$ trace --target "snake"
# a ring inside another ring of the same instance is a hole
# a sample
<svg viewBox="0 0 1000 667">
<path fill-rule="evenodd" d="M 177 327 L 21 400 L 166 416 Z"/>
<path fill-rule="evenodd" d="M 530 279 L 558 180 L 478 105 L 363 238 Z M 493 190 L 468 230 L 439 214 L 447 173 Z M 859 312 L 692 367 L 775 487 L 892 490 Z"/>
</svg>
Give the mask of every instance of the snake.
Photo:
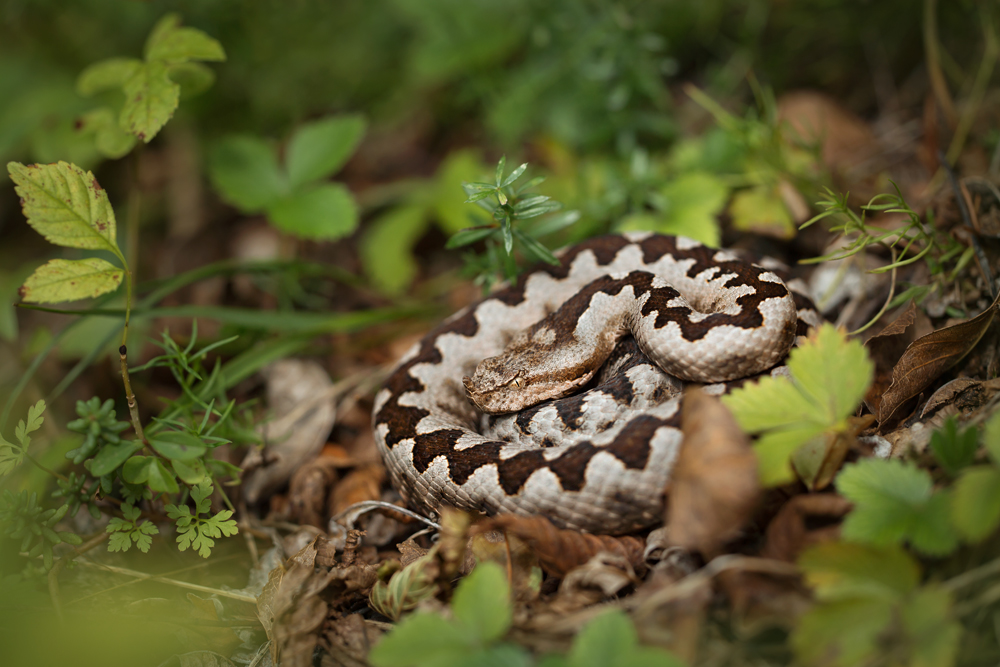
<svg viewBox="0 0 1000 667">
<path fill-rule="evenodd" d="M 682 406 L 684 383 L 700 383 L 724 391 L 726 384 L 776 371 L 794 343 L 818 318 L 801 281 L 785 283 L 777 266 L 766 267 L 684 237 L 641 232 L 595 237 L 555 253 L 559 264 L 542 266 L 452 315 L 406 351 L 375 396 L 372 421 L 375 440 L 394 487 L 411 507 L 434 514 L 444 505 L 491 515 L 502 513 L 545 517 L 558 527 L 600 534 L 625 534 L 662 521 L 671 474 L 683 441 Z"/>
</svg>

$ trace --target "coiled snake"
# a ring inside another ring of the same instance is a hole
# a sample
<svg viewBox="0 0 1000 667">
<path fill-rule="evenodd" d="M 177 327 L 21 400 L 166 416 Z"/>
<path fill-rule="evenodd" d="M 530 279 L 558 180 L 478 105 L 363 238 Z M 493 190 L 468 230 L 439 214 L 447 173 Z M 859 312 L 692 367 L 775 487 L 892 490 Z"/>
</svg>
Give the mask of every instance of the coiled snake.
<svg viewBox="0 0 1000 667">
<path fill-rule="evenodd" d="M 781 362 L 796 339 L 817 318 L 807 297 L 791 292 L 774 272 L 682 237 L 635 233 L 595 238 L 563 250 L 559 266 L 545 266 L 455 314 L 406 353 L 376 397 L 372 418 L 376 441 L 395 486 L 410 504 L 429 511 L 445 504 L 492 514 L 500 512 L 545 516 L 560 526 L 598 533 L 624 533 L 661 521 L 666 487 L 681 443 L 679 380 L 714 383 L 760 374 Z"/>
</svg>

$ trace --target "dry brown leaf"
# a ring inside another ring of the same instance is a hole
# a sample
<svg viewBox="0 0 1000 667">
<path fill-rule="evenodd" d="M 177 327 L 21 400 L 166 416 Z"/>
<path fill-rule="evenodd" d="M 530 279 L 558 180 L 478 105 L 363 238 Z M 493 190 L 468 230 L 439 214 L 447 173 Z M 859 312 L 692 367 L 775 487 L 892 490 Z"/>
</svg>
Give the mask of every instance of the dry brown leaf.
<svg viewBox="0 0 1000 667">
<path fill-rule="evenodd" d="M 790 562 L 794 562 L 802 550 L 815 544 L 837 538 L 839 534 L 839 523 L 834 523 L 844 516 L 853 507 L 850 502 L 838 495 L 837 494 L 810 494 L 795 496 L 785 503 L 767 527 L 765 545 L 761 553 L 762 557 Z M 825 519 L 829 525 L 819 528 L 809 528 L 808 524 L 815 522 L 818 517 Z"/>
<path fill-rule="evenodd" d="M 634 568 L 624 556 L 602 552 L 594 556 L 581 566 L 571 570 L 561 582 L 558 593 L 558 598 L 553 604 L 567 610 L 579 608 L 589 604 L 593 604 L 617 594 L 627 586 L 637 586 L 641 581 L 636 575 Z"/>
<path fill-rule="evenodd" d="M 366 621 L 360 614 L 352 614 L 337 618 L 331 618 L 324 631 L 321 643 L 326 652 L 321 659 L 320 666 L 325 667 L 368 667 L 367 655 L 370 650 L 379 640 L 383 632 L 375 623 Z"/>
<path fill-rule="evenodd" d="M 287 510 L 292 520 L 323 529 L 326 524 L 326 505 L 328 490 L 336 481 L 337 473 L 334 460 L 321 455 L 297 470 L 292 476 L 289 489 Z"/>
<path fill-rule="evenodd" d="M 915 303 L 911 300 L 901 314 L 881 331 L 867 340 L 865 345 L 875 366 L 873 381 L 865 397 L 865 403 L 873 414 L 878 414 L 883 394 L 892 383 L 892 369 L 899 360 L 910 341 L 906 334 L 907 329 L 913 324 L 916 312 Z"/>
<path fill-rule="evenodd" d="M 562 578 L 571 570 L 584 564 L 599 552 L 606 552 L 622 556 L 637 570 L 644 570 L 643 555 L 645 544 L 642 539 L 631 536 L 619 536 L 595 535 L 557 528 L 545 517 L 525 517 L 507 514 L 501 514 L 478 523 L 475 527 L 476 532 L 499 529 L 517 537 L 530 546 L 538 558 L 543 569 L 552 576 Z"/>
<path fill-rule="evenodd" d="M 729 410 L 717 399 L 696 388 L 685 392 L 682 409 L 683 445 L 670 481 L 667 517 L 671 540 L 679 546 L 700 551 L 709 556 L 713 556 L 724 543 L 736 536 L 754 512 L 760 492 L 756 458 L 748 438 L 739 427 Z"/>
<path fill-rule="evenodd" d="M 809 142 L 820 142 L 823 161 L 836 172 L 845 172 L 853 166 L 862 162 L 878 148 L 875 136 L 867 123 L 828 95 L 809 91 L 795 91 L 783 95 L 778 101 L 778 119 L 788 123 L 799 137 Z"/>
<path fill-rule="evenodd" d="M 918 339 L 910 344 L 894 368 L 892 384 L 882 397 L 879 413 L 879 425 L 885 425 L 906 401 L 915 396 L 946 371 L 955 365 L 973 349 L 993 321 L 1000 299 L 999 297 L 981 314 L 967 321 L 940 329 Z"/>
<path fill-rule="evenodd" d="M 996 378 L 986 381 L 982 381 L 971 378 L 956 378 L 941 387 L 931 395 L 926 402 L 920 415 L 922 420 L 932 416 L 936 419 L 942 419 L 954 414 L 967 414 L 981 407 L 990 401 L 1000 389 L 1000 378 Z"/>
<path fill-rule="evenodd" d="M 325 369 L 313 360 L 284 359 L 268 365 L 262 372 L 267 381 L 268 403 L 276 418 L 261 425 L 259 429 L 267 445 L 266 455 L 271 456 L 273 463 L 256 469 L 245 479 L 241 488 L 248 503 L 254 503 L 288 482 L 293 473 L 306 462 L 313 459 L 323 447 L 334 423 L 336 411 L 332 383 Z"/>
<path fill-rule="evenodd" d="M 345 475 L 332 489 L 329 502 L 329 514 L 334 517 L 351 505 L 370 500 L 378 500 L 381 495 L 381 488 L 386 476 L 386 472 L 381 462 L 373 462 L 360 467 Z"/>
</svg>

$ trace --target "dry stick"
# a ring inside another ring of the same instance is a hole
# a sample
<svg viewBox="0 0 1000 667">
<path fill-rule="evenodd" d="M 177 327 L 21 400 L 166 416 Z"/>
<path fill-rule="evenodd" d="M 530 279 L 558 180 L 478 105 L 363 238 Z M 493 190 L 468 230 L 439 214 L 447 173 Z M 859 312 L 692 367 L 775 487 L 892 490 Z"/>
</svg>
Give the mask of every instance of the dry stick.
<svg viewBox="0 0 1000 667">
<path fill-rule="evenodd" d="M 81 564 L 115 573 L 140 579 L 157 581 L 188 589 L 250 603 L 256 605 L 257 597 L 199 585 L 169 578 L 162 576 L 138 571 L 84 560 Z"/>
<path fill-rule="evenodd" d="M 138 411 L 137 402 L 131 387 L 127 363 L 127 350 L 126 345 L 122 344 L 119 349 L 121 372 L 124 384 L 132 424 L 139 440 L 144 442 L 145 440 Z M 127 334 L 127 323 L 126 325 L 126 336 Z"/>
</svg>

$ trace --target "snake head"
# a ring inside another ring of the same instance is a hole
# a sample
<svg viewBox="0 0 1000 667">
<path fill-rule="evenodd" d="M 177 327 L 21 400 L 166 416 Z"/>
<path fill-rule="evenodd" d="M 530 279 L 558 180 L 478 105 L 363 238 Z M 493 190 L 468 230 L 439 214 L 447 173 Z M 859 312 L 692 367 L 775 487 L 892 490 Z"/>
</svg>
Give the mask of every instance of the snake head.
<svg viewBox="0 0 1000 667">
<path fill-rule="evenodd" d="M 480 410 L 489 414 L 500 414 L 519 411 L 547 400 L 564 397 L 587 383 L 595 371 L 568 370 L 564 367 L 547 368 L 545 364 L 537 363 L 525 364 L 523 359 L 506 353 L 481 361 L 472 377 L 464 376 L 463 381 L 468 397 Z"/>
</svg>

